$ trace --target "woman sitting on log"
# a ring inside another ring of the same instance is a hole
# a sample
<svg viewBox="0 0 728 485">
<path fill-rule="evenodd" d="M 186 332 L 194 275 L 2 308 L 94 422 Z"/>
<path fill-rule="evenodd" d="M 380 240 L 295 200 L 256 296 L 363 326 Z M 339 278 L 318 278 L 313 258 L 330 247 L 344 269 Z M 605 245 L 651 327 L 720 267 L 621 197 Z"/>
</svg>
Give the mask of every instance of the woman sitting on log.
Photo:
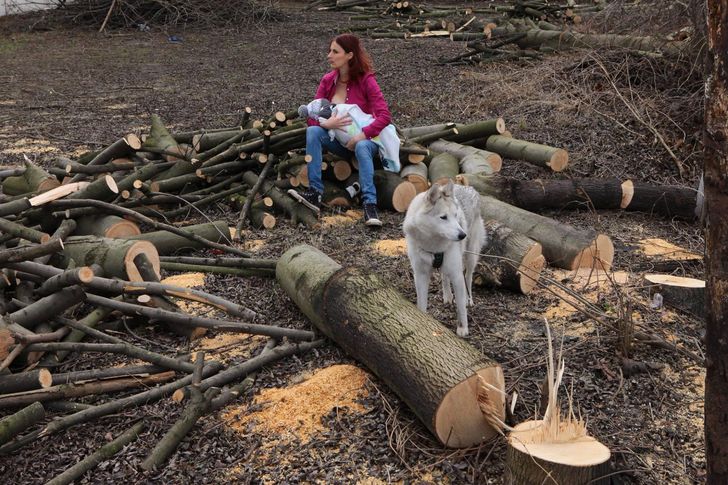
<svg viewBox="0 0 728 485">
<path fill-rule="evenodd" d="M 379 227 L 383 223 L 378 219 L 376 191 L 373 180 L 374 170 L 374 157 L 379 151 L 378 145 L 372 141 L 391 121 L 389 109 L 373 73 L 371 58 L 362 46 L 358 37 L 350 34 L 341 34 L 331 42 L 327 59 L 333 69 L 323 77 L 318 87 L 315 99 L 325 98 L 335 104 L 356 104 L 365 113 L 372 115 L 375 119 L 371 124 L 363 128 L 361 133 L 353 137 L 344 145 L 330 138 L 328 131 L 345 128 L 353 122 L 348 115 L 339 116 L 334 115 L 320 123 L 316 120 L 309 118 L 306 140 L 306 153 L 313 158 L 308 165 L 309 188 L 301 191 L 289 190 L 291 195 L 318 214 L 320 210 L 323 191 L 323 183 L 321 179 L 323 151 L 326 150 L 348 160 L 354 154 L 359 162 L 359 178 L 364 214 L 364 221 L 367 226 Z"/>
</svg>

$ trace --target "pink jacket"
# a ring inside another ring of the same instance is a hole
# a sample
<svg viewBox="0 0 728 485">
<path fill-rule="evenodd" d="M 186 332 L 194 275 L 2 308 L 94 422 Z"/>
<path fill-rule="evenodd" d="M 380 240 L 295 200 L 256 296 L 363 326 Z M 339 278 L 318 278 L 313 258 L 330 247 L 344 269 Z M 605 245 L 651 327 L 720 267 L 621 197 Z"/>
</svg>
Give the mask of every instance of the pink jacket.
<svg viewBox="0 0 728 485">
<path fill-rule="evenodd" d="M 347 95 L 345 103 L 358 105 L 366 113 L 372 115 L 375 119 L 371 124 L 363 128 L 363 132 L 368 140 L 380 134 L 382 129 L 391 123 L 391 114 L 373 73 L 367 73 L 356 81 L 350 81 L 347 86 Z M 316 93 L 315 99 L 325 98 L 331 101 L 335 93 L 338 76 L 338 70 L 333 70 L 323 76 Z M 310 118 L 306 121 L 310 127 L 320 125 L 317 121 Z"/>
</svg>

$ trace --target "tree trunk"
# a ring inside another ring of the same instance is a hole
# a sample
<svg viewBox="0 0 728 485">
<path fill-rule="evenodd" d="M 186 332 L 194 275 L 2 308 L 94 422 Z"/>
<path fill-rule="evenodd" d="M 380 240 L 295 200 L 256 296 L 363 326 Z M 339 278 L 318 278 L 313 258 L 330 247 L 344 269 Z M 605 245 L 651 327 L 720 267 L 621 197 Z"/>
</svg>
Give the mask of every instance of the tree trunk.
<svg viewBox="0 0 728 485">
<path fill-rule="evenodd" d="M 524 235 L 516 232 L 499 222 L 492 220 L 485 223 L 486 232 L 488 236 L 488 242 L 481 250 L 482 255 L 473 281 L 478 285 L 501 287 L 524 294 L 530 293 L 537 285 L 542 270 L 546 263 L 540 244 Z"/>
<path fill-rule="evenodd" d="M 447 183 L 450 179 L 454 181 L 459 173 L 459 161 L 455 156 L 448 153 L 439 153 L 441 154 L 434 155 L 428 166 L 428 175 L 430 183 L 433 184 L 437 183 L 443 185 Z"/>
<path fill-rule="evenodd" d="M 654 213 L 686 220 L 694 220 L 696 216 L 697 194 L 694 189 L 677 186 L 659 186 L 628 180 L 622 183 L 622 195 L 621 208 L 630 211 L 638 211 L 650 213 Z"/>
<path fill-rule="evenodd" d="M 532 48 L 549 47 L 553 49 L 576 48 L 594 49 L 595 47 L 610 48 L 616 47 L 649 52 L 660 52 L 666 55 L 677 56 L 684 52 L 686 42 L 670 42 L 652 37 L 642 37 L 612 34 L 581 34 L 573 32 L 554 31 L 533 29 L 526 32 L 526 36 L 516 42 L 519 47 L 523 49 Z"/>
<path fill-rule="evenodd" d="M 416 163 L 418 164 L 405 165 L 400 172 L 400 176 L 414 185 L 417 193 L 419 193 L 427 191 L 429 187 L 428 170 L 429 170 L 427 165 L 423 163 Z"/>
<path fill-rule="evenodd" d="M 12 415 L 6 417 L 0 420 L 0 447 L 9 441 L 15 436 L 34 424 L 42 420 L 45 416 L 45 411 L 41 402 L 34 402 Z"/>
<path fill-rule="evenodd" d="M 488 423 L 477 404 L 478 375 L 497 389 L 504 390 L 503 374 L 499 365 L 483 355 L 427 314 L 421 312 L 388 284 L 377 277 L 355 269 L 345 269 L 315 248 L 300 244 L 283 254 L 277 266 L 277 279 L 283 288 L 316 327 L 371 370 L 402 398 L 431 432 L 444 444 L 451 447 L 467 447 L 476 445 L 498 434 Z M 503 420 L 505 399 L 499 392 L 488 390 L 488 397 L 492 414 Z"/>
<path fill-rule="evenodd" d="M 723 0 L 707 0 L 708 42 L 704 144 L 705 162 L 705 196 L 707 216 L 706 247 L 707 311 L 705 340 L 707 365 L 705 399 L 705 435 L 708 485 L 728 483 L 728 435 L 725 431 L 725 424 L 728 420 L 728 257 L 728 159 L 726 155 L 728 151 L 728 10 Z"/>
<path fill-rule="evenodd" d="M 50 190 L 59 186 L 60 184 L 56 178 L 45 171 L 28 160 L 25 160 L 25 170 L 22 175 L 5 178 L 2 182 L 3 193 L 10 196 L 24 194 L 34 192 L 44 192 Z"/>
<path fill-rule="evenodd" d="M 558 267 L 571 270 L 581 267 L 597 268 L 607 270 L 611 267 L 614 254 L 614 247 L 609 237 L 591 230 L 579 230 L 569 225 L 560 223 L 550 218 L 538 215 L 505 203 L 488 196 L 481 196 L 481 214 L 484 220 L 494 219 L 540 243 L 543 248 L 543 254 L 548 262 Z"/>
</svg>

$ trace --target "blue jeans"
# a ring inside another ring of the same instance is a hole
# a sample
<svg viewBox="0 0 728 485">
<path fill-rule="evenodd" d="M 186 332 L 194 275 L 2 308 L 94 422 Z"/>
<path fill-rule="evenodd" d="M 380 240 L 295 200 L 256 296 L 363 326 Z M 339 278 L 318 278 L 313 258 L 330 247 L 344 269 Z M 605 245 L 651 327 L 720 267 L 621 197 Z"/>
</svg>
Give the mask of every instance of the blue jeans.
<svg viewBox="0 0 728 485">
<path fill-rule="evenodd" d="M 359 165 L 359 182 L 361 186 L 362 202 L 366 204 L 377 204 L 376 191 L 373 180 L 374 170 L 374 156 L 378 153 L 379 147 L 370 140 L 363 140 L 357 143 L 354 152 L 350 151 L 335 139 L 331 141 L 328 130 L 318 126 L 309 126 L 306 131 L 306 154 L 311 156 L 312 160 L 308 164 L 309 187 L 322 193 L 324 188 L 321 176 L 321 168 L 324 149 L 347 160 L 351 159 L 352 153 L 356 155 Z"/>
</svg>

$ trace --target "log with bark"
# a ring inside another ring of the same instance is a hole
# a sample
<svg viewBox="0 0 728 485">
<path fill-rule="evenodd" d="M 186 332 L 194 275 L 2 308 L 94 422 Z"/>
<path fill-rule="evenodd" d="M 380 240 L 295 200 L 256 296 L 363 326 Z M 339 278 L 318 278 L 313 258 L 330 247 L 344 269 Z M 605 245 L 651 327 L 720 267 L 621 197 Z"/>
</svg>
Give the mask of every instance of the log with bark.
<svg viewBox="0 0 728 485">
<path fill-rule="evenodd" d="M 491 426 L 478 405 L 476 393 L 479 376 L 496 389 L 485 393 L 490 403 L 486 414 L 504 419 L 503 374 L 499 365 L 476 350 L 430 316 L 420 311 L 387 283 L 372 274 L 351 268 L 344 268 L 313 247 L 301 244 L 281 255 L 277 268 L 277 279 L 287 293 L 316 327 L 371 370 L 402 398 L 429 430 L 445 445 L 451 447 L 469 447 L 496 436 L 499 431 Z"/>
<path fill-rule="evenodd" d="M 704 318 L 706 313 L 706 301 L 705 296 L 706 288 L 706 284 L 705 280 L 664 274 L 645 274 L 644 279 L 645 285 L 648 289 L 651 296 L 654 296 L 659 293 L 663 303 L 678 309 L 692 314 L 700 318 Z"/>
<path fill-rule="evenodd" d="M 45 410 L 43 406 L 40 402 L 34 402 L 19 411 L 0 420 L 0 446 L 6 444 L 15 436 L 40 421 L 45 417 Z"/>
<path fill-rule="evenodd" d="M 488 137 L 485 144 L 487 150 L 497 153 L 504 157 L 517 160 L 522 160 L 544 168 L 549 168 L 556 172 L 564 171 L 568 164 L 568 153 L 566 150 L 545 145 L 530 142 L 500 135 L 494 135 Z"/>
<path fill-rule="evenodd" d="M 417 191 L 414 185 L 408 181 L 404 180 L 398 175 L 392 172 L 381 170 L 377 170 L 374 174 L 374 183 L 376 188 L 377 198 L 377 206 L 383 209 L 394 210 L 398 212 L 405 212 L 416 195 Z"/>
</svg>

